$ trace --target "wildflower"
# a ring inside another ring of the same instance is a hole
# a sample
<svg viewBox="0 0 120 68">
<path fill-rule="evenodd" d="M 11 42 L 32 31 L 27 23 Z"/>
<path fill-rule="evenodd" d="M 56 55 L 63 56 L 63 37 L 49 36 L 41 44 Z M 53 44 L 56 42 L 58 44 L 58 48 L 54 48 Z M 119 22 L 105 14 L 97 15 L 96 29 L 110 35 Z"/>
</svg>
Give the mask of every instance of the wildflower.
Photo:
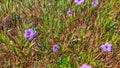
<svg viewBox="0 0 120 68">
<path fill-rule="evenodd" d="M 24 36 L 25 38 L 29 38 L 29 40 L 31 40 L 35 37 L 36 33 L 33 29 L 29 28 L 30 29 L 25 30 Z"/>
<path fill-rule="evenodd" d="M 67 13 L 69 17 L 70 16 L 72 15 L 72 11 L 69 9 Z"/>
<path fill-rule="evenodd" d="M 92 3 L 93 6 L 96 7 L 97 7 L 98 3 L 96 0 L 93 0 Z"/>
<path fill-rule="evenodd" d="M 8 19 L 6 18 L 8 17 L 5 17 L 1 20 L 5 23 L 6 23 Z"/>
<path fill-rule="evenodd" d="M 36 9 L 39 7 L 36 5 L 34 5 L 33 8 Z"/>
<path fill-rule="evenodd" d="M 55 52 L 59 50 L 57 49 L 61 48 L 56 44 L 54 45 L 53 46 L 53 51 Z"/>
<path fill-rule="evenodd" d="M 79 68 L 91 68 L 91 66 L 90 66 L 85 63 Z"/>
<path fill-rule="evenodd" d="M 101 47 L 104 51 L 110 52 L 112 49 L 112 45 L 111 44 L 107 42 L 107 44 L 106 42 L 103 46 L 102 44 Z"/>
<path fill-rule="evenodd" d="M 85 1 L 83 0 L 74 0 L 74 2 L 78 5 L 79 5 Z"/>
</svg>

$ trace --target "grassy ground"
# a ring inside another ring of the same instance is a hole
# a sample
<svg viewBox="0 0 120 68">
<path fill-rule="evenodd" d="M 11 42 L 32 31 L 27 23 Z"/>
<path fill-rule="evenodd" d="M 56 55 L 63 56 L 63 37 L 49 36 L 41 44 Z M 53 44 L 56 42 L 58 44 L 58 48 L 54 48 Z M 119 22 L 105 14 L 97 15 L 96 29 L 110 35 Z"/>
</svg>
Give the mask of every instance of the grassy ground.
<svg viewBox="0 0 120 68">
<path fill-rule="evenodd" d="M 0 0 L 0 68 L 53 68 L 79 68 L 83 63 L 87 63 L 89 65 L 93 68 L 120 68 L 120 67 L 118 67 L 120 63 L 120 0 L 98 0 L 99 4 L 96 8 L 92 6 L 91 2 L 93 1 L 91 0 L 86 0 L 80 5 L 76 5 L 73 0 Z M 24 30 L 28 29 L 29 28 L 33 28 L 36 33 L 37 33 L 35 37 L 32 41 L 27 40 L 29 39 L 24 38 Z M 100 46 L 108 41 L 112 46 L 112 51 L 110 52 L 104 52 Z M 58 51 L 54 52 L 52 49 L 53 44 L 58 44 L 60 47 Z M 67 16 L 67 12 L 70 8 L 72 11 L 72 16 Z M 7 17 L 7 22 L 5 23 L 3 22 L 3 18 Z M 37 6 L 36 8 L 33 6 Z"/>
</svg>

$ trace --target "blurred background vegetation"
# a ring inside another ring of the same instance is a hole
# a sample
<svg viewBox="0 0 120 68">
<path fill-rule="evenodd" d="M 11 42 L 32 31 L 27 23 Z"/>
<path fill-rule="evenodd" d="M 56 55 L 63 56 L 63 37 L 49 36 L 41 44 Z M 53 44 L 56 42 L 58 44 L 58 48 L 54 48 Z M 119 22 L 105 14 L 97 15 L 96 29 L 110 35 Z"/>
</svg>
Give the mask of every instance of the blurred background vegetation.
<svg viewBox="0 0 120 68">
<path fill-rule="evenodd" d="M 92 68 L 113 68 L 120 64 L 120 0 L 98 0 L 99 4 L 95 9 L 92 5 L 92 0 L 86 0 L 80 5 L 76 5 L 73 0 L 0 0 L 0 68 L 78 68 L 84 63 L 86 63 L 92 66 Z M 37 33 L 35 37 L 32 41 L 28 41 L 30 40 L 24 38 L 24 30 L 28 29 L 29 28 L 33 28 L 36 32 Z M 106 42 L 108 42 L 112 44 L 112 52 L 103 52 L 100 46 Z M 60 48 L 58 52 L 53 52 L 52 47 L 53 44 L 57 44 L 61 47 Z M 70 8 L 72 11 L 72 16 L 68 17 L 67 12 Z M 4 18 L 7 18 L 7 22 L 5 24 L 3 21 Z"/>
</svg>

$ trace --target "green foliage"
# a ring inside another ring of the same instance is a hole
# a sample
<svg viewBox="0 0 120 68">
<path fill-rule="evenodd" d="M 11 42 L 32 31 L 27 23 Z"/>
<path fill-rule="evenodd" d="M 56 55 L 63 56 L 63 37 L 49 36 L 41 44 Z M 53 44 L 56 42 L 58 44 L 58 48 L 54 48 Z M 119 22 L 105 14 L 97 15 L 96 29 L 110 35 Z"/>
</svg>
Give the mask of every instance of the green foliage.
<svg viewBox="0 0 120 68">
<path fill-rule="evenodd" d="M 108 68 L 106 67 L 114 68 L 117 63 L 118 65 L 118 62 L 120 58 L 120 49 L 119 51 L 120 45 L 120 26 L 120 12 L 119 8 L 120 4 L 120 0 L 96 0 L 100 3 L 99 4 L 96 8 L 92 6 L 91 2 L 93 1 L 91 0 L 85 0 L 85 2 L 80 5 L 76 5 L 73 0 L 19 0 L 1 0 L 0 3 L 0 21 L 1 19 L 0 26 L 0 68 L 24 68 L 28 67 L 29 68 L 33 67 L 34 68 L 38 67 L 39 68 L 78 68 L 84 63 L 86 63 L 92 66 L 92 68 Z M 27 40 L 29 39 L 24 38 L 24 31 L 29 28 L 33 28 L 34 31 L 35 29 L 36 34 L 35 38 L 31 41 Z M 112 52 L 104 53 L 100 47 L 103 43 L 108 42 L 112 44 Z M 53 44 L 57 44 L 61 47 L 60 48 L 57 52 L 52 51 Z M 68 17 L 67 12 L 70 8 L 72 11 L 72 16 Z M 9 18 L 8 19 L 6 24 L 1 20 L 5 17 Z M 37 8 L 32 7 L 37 4 Z"/>
<path fill-rule="evenodd" d="M 57 57 L 56 60 L 58 64 L 58 67 L 61 68 L 71 68 L 70 63 L 70 56 L 68 56 L 64 58 Z"/>
<path fill-rule="evenodd" d="M 4 42 L 5 40 L 5 34 L 1 33 L 0 36 L 0 43 Z"/>
</svg>

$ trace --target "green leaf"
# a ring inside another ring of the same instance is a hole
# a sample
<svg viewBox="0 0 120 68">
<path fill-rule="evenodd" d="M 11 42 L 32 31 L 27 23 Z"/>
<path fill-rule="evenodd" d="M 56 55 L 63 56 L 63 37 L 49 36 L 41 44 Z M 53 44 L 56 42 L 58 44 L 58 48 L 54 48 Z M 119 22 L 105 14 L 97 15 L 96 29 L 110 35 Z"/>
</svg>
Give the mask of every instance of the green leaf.
<svg viewBox="0 0 120 68">
<path fill-rule="evenodd" d="M 4 42 L 5 40 L 5 36 L 2 32 L 0 35 L 0 42 Z"/>
</svg>

